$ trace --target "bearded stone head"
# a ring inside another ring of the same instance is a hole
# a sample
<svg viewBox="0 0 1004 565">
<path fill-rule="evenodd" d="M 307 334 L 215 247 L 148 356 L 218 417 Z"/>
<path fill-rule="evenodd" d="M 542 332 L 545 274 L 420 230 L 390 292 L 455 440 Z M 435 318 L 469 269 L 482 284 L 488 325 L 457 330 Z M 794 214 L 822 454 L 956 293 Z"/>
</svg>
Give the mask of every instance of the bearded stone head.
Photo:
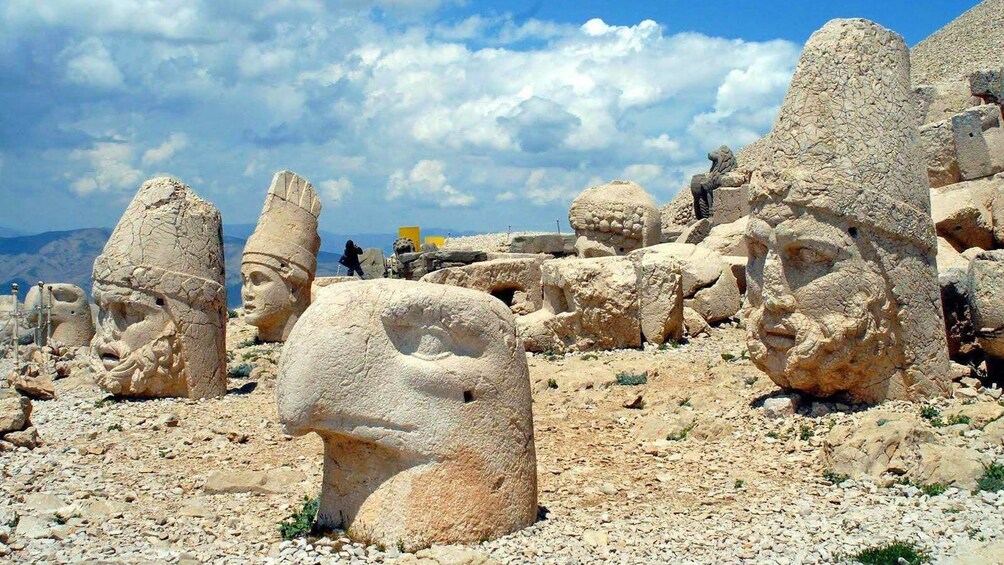
<svg viewBox="0 0 1004 565">
<path fill-rule="evenodd" d="M 278 413 L 287 430 L 296 436 L 315 431 L 325 442 L 324 477 L 318 518 L 321 525 L 343 527 L 356 539 L 389 545 L 400 543 L 410 550 L 434 543 L 471 542 L 498 536 L 532 524 L 536 513 L 536 472 L 528 370 L 524 350 L 516 334 L 513 316 L 503 303 L 482 292 L 445 285 L 387 279 L 339 284 L 323 289 L 298 322 L 283 350 L 277 384 Z"/>
<path fill-rule="evenodd" d="M 275 342 L 285 341 L 299 317 L 310 303 L 310 291 L 316 268 L 316 258 L 320 244 L 317 229 L 321 204 L 311 184 L 294 173 L 283 171 L 275 174 L 256 228 L 245 247 L 241 266 L 243 306 L 245 322 L 258 328 L 260 340 Z"/>
<path fill-rule="evenodd" d="M 203 398 L 222 395 L 226 390 L 225 324 L 226 318 L 221 218 L 218 210 L 175 179 L 157 178 L 144 183 L 114 230 L 101 255 L 95 259 L 93 296 L 98 306 L 98 327 L 92 345 L 98 384 L 111 393 L 127 396 Z"/>
<path fill-rule="evenodd" d="M 782 387 L 824 396 L 841 393 L 855 400 L 871 402 L 946 394 L 949 390 L 947 349 L 935 260 L 936 247 L 928 184 L 917 139 L 909 70 L 909 52 L 902 37 L 862 18 L 830 21 L 808 40 L 769 140 L 768 157 L 749 182 L 751 213 L 748 225 L 747 309 L 748 346 L 754 363 Z"/>
</svg>

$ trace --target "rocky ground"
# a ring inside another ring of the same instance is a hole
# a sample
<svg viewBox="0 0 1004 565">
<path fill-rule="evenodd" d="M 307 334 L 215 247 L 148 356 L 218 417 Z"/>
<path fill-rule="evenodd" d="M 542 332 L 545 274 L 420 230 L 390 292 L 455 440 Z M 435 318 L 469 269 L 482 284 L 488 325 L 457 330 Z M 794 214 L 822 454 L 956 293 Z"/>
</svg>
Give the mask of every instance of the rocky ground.
<svg viewBox="0 0 1004 565">
<path fill-rule="evenodd" d="M 900 539 L 918 545 L 939 562 L 969 554 L 977 564 L 1004 557 L 1004 492 L 973 491 L 972 466 L 949 457 L 903 464 L 911 473 L 963 482 L 931 497 L 921 490 L 922 483 L 898 484 L 892 474 L 861 481 L 834 477 L 834 465 L 877 464 L 925 445 L 938 445 L 984 462 L 1004 462 L 999 390 L 965 388 L 958 398 L 933 403 L 944 421 L 920 418 L 920 406 L 899 402 L 872 409 L 802 401 L 799 410 L 744 358 L 743 329 L 724 325 L 684 346 L 555 357 L 541 354 L 530 358 L 542 520 L 526 530 L 478 546 L 438 548 L 403 556 L 394 548 L 361 547 L 339 537 L 282 542 L 277 524 L 320 490 L 321 444 L 319 437 L 288 438 L 277 421 L 274 401 L 276 346 L 253 344 L 251 329 L 234 319 L 229 332 L 234 377 L 224 399 L 195 402 L 181 400 L 113 401 L 94 387 L 84 369 L 56 382 L 58 398 L 34 403 L 32 418 L 46 444 L 0 455 L 0 558 L 20 562 L 136 562 L 469 563 L 833 563 L 866 547 Z M 886 437 L 876 455 L 868 439 L 850 441 L 846 436 L 878 429 L 899 430 L 896 443 Z M 841 445 L 863 455 L 839 462 L 834 454 Z M 645 376 L 645 385 L 618 384 L 618 375 Z M 968 424 L 959 423 L 962 412 L 971 416 Z"/>
</svg>

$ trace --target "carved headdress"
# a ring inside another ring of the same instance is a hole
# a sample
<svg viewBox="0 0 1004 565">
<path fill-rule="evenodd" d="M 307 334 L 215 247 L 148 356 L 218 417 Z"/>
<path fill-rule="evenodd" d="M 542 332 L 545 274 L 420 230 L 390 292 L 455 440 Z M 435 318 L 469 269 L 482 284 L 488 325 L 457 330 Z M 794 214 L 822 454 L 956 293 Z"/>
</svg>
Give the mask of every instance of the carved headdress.
<svg viewBox="0 0 1004 565">
<path fill-rule="evenodd" d="M 301 283 L 308 283 L 314 278 L 320 241 L 317 231 L 321 203 L 311 183 L 291 171 L 280 171 L 274 176 L 254 233 L 248 240 L 243 253 L 242 262 L 262 264 L 289 278 Z"/>
</svg>

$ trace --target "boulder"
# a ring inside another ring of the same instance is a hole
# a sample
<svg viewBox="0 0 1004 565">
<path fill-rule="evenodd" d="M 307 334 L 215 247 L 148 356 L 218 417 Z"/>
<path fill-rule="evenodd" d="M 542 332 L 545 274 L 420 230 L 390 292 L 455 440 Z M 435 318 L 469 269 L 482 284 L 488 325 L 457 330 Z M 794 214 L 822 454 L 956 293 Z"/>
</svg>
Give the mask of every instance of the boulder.
<svg viewBox="0 0 1004 565">
<path fill-rule="evenodd" d="M 704 218 L 693 223 L 684 229 L 674 242 L 682 244 L 698 244 L 708 237 L 712 229 L 713 225 L 711 218 Z"/>
<path fill-rule="evenodd" d="M 632 257 L 607 257 L 603 258 L 554 260 L 545 261 L 542 266 L 543 309 L 517 319 L 517 327 L 528 351 L 568 351 L 601 350 L 641 346 L 641 336 L 638 293 L 640 263 Z"/>
<path fill-rule="evenodd" d="M 735 316 L 741 307 L 741 296 L 737 281 L 730 267 L 722 261 L 722 267 L 718 279 L 709 287 L 700 290 L 690 298 L 684 300 L 684 306 L 692 309 L 698 313 L 710 324 L 714 324 Z"/>
<path fill-rule="evenodd" d="M 725 262 L 720 254 L 705 247 L 679 243 L 668 243 L 654 246 L 647 252 L 664 254 L 676 258 L 680 263 L 682 278 L 681 291 L 684 297 L 684 306 L 696 311 L 710 324 L 732 317 L 738 312 L 741 300 L 738 284 L 729 264 Z"/>
<path fill-rule="evenodd" d="M 682 266 L 679 260 L 671 254 L 647 251 L 654 247 L 648 247 L 633 253 L 640 265 L 638 288 L 641 332 L 646 341 L 656 344 L 661 344 L 668 340 L 680 341 L 683 334 L 683 319 Z"/>
<path fill-rule="evenodd" d="M 544 261 L 538 257 L 491 260 L 461 267 L 455 267 L 444 269 L 425 275 L 420 281 L 468 288 L 488 293 L 501 300 L 517 315 L 529 314 L 541 308 L 543 297 L 541 282 L 541 265 Z"/>
<path fill-rule="evenodd" d="M 710 331 L 710 326 L 701 314 L 691 308 L 684 306 L 683 310 L 684 324 L 687 336 L 692 338 L 701 335 L 707 335 Z"/>
<path fill-rule="evenodd" d="M 730 223 L 715 225 L 710 231 L 706 238 L 699 242 L 700 246 L 708 248 L 724 256 L 740 256 L 745 257 L 747 253 L 747 245 L 745 237 L 749 218 L 745 216 Z"/>
<path fill-rule="evenodd" d="M 731 187 L 722 186 L 715 191 L 712 219 L 713 224 L 719 225 L 732 223 L 749 214 L 750 210 L 748 194 L 749 185 L 745 183 L 739 186 Z M 741 171 L 734 171 L 723 177 L 723 181 L 733 175 Z"/>
<path fill-rule="evenodd" d="M 991 377 L 995 379 L 1004 378 L 1004 298 L 1004 250 L 980 252 L 971 262 L 968 274 L 968 285 L 970 314 L 977 341 L 987 356 L 987 367 Z"/>
<path fill-rule="evenodd" d="M 942 121 L 980 102 L 973 97 L 968 81 L 961 79 L 938 82 L 932 85 L 920 85 L 914 89 L 914 98 L 918 112 L 919 119 L 919 125 Z"/>
<path fill-rule="evenodd" d="M 973 247 L 979 247 L 983 249 L 993 249 L 994 243 L 992 217 L 990 207 L 990 200 L 982 193 L 974 193 L 972 183 L 959 183 L 931 189 L 931 197 L 932 215 L 938 235 L 951 243 L 956 250 L 961 251 Z"/>
<path fill-rule="evenodd" d="M 9 432 L 22 430 L 29 424 L 32 407 L 31 400 L 25 396 L 10 388 L 0 388 L 0 435 Z"/>
<path fill-rule="evenodd" d="M 573 234 L 542 234 L 540 235 L 522 235 L 514 237 L 510 244 L 510 251 L 514 253 L 549 254 L 555 257 L 562 257 L 575 255 L 575 242 L 577 237 Z"/>
</svg>

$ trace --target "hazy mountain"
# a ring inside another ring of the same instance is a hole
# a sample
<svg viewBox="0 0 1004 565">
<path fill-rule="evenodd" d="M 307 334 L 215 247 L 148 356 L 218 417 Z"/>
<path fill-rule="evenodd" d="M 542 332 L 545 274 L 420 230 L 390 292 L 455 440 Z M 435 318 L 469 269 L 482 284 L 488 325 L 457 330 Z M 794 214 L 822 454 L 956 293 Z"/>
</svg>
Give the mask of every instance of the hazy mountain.
<svg viewBox="0 0 1004 565">
<path fill-rule="evenodd" d="M 0 238 L 13 237 L 27 235 L 23 232 L 10 228 L 0 226 Z"/>
</svg>

